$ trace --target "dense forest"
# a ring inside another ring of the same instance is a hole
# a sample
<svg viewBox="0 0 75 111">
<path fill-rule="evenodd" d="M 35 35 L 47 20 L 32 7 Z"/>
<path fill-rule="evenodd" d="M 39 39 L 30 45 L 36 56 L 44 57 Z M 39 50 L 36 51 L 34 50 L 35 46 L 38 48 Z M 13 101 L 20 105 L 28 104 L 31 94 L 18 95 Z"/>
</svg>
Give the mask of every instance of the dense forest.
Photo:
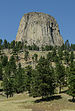
<svg viewBox="0 0 75 111">
<path fill-rule="evenodd" d="M 0 91 L 3 91 L 7 97 L 8 99 L 9 95 L 11 97 L 16 93 L 21 93 L 25 91 L 27 91 L 28 92 L 30 96 L 37 97 L 41 97 L 43 98 L 54 95 L 56 92 L 57 94 L 56 90 L 57 86 L 59 89 L 59 93 L 61 93 L 62 86 L 63 87 L 67 87 L 67 92 L 65 92 L 73 97 L 73 101 L 75 98 L 75 44 L 71 44 L 70 46 L 68 39 L 61 47 L 46 46 L 43 46 L 40 48 L 34 44 L 32 46 L 28 46 L 26 40 L 25 43 L 19 42 L 15 42 L 14 39 L 11 43 L 7 42 L 7 40 L 2 41 L 2 39 L 0 39 L 0 79 L 2 87 L 1 86 Z M 18 61 L 18 56 L 17 54 L 21 51 L 23 51 L 25 54 L 25 61 L 29 60 L 28 59 L 28 55 L 30 50 L 35 51 L 33 50 L 40 51 L 48 51 L 48 54 L 45 56 L 47 57 L 41 56 L 39 60 L 38 61 L 38 56 L 36 53 L 32 58 L 32 59 L 36 65 L 34 69 L 31 65 L 29 65 L 26 67 L 22 67 L 20 62 L 17 66 L 16 62 Z M 8 59 L 7 55 L 5 55 L 1 52 L 6 49 L 11 50 L 12 50 L 12 55 L 8 61 Z M 54 67 L 52 66 L 52 62 L 56 63 L 55 64 Z"/>
</svg>

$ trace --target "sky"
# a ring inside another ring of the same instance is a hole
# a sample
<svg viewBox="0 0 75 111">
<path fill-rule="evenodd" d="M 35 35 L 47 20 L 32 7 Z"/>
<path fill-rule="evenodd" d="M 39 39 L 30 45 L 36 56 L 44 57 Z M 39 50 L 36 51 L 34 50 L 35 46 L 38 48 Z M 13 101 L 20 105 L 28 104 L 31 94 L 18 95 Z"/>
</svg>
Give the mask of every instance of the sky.
<svg viewBox="0 0 75 111">
<path fill-rule="evenodd" d="M 10 43 L 11 41 L 16 39 L 16 35 L 18 30 L 19 24 L 21 19 L 24 14 L 24 13 L 33 12 L 41 12 L 46 13 L 53 16 L 56 20 L 59 26 L 60 32 L 64 40 L 64 41 L 69 40 L 70 43 L 75 44 L 75 0 L 0 0 L 0 38 L 4 40 L 5 39 L 7 39 Z"/>
</svg>

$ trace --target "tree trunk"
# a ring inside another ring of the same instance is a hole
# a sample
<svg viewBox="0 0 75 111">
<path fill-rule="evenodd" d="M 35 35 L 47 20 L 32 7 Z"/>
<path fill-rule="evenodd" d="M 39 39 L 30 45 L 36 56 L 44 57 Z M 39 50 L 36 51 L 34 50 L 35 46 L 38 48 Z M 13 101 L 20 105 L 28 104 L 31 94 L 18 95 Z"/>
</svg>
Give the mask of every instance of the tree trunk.
<svg viewBox="0 0 75 111">
<path fill-rule="evenodd" d="M 72 100 L 74 101 L 74 95 Z"/>
<path fill-rule="evenodd" d="M 61 93 L 61 84 L 59 87 L 59 93 Z"/>
<path fill-rule="evenodd" d="M 7 100 L 8 98 L 8 93 L 7 95 Z"/>
</svg>

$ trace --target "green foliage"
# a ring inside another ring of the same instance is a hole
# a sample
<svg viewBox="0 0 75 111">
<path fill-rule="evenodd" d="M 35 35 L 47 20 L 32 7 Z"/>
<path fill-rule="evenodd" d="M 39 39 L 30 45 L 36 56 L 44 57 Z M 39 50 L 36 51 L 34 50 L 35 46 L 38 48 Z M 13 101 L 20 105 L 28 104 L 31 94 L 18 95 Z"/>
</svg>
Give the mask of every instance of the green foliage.
<svg viewBox="0 0 75 111">
<path fill-rule="evenodd" d="M 2 64 L 4 68 L 7 64 L 8 62 L 8 57 L 7 56 L 3 56 L 2 59 Z"/>
<path fill-rule="evenodd" d="M 2 39 L 0 39 L 0 45 L 2 45 Z"/>
<path fill-rule="evenodd" d="M 56 48 L 54 47 L 52 51 L 52 55 L 53 57 L 56 56 Z"/>
<path fill-rule="evenodd" d="M 5 92 L 6 96 L 7 94 L 7 99 L 10 94 L 10 97 L 13 96 L 14 88 L 14 80 L 13 80 L 11 71 L 9 66 L 8 64 L 5 68 L 5 71 L 3 77 L 3 88 Z"/>
<path fill-rule="evenodd" d="M 56 78 L 57 84 L 59 87 L 59 93 L 61 93 L 61 89 L 65 82 L 66 72 L 65 73 L 65 68 L 62 64 L 58 62 L 56 65 L 56 76 L 55 74 Z"/>
<path fill-rule="evenodd" d="M 61 50 L 62 51 L 66 50 L 65 49 L 65 45 L 64 44 L 60 47 L 59 47 Z"/>
<path fill-rule="evenodd" d="M 32 67 L 31 66 L 27 66 L 25 69 L 25 80 L 26 90 L 30 92 L 30 86 L 32 73 Z"/>
<path fill-rule="evenodd" d="M 70 56 L 69 54 L 69 51 L 67 50 L 64 51 L 64 55 L 65 59 L 64 57 L 66 64 L 70 65 L 69 64 Z"/>
<path fill-rule="evenodd" d="M 51 63 L 51 61 L 56 62 L 60 61 L 59 60 L 59 56 L 58 58 L 56 51 L 56 48 L 53 48 L 55 49 L 51 49 L 53 50 L 47 54 L 47 58 Z"/>
<path fill-rule="evenodd" d="M 10 68 L 13 73 L 16 71 L 16 65 L 14 56 L 13 55 L 10 57 L 9 64 Z"/>
<path fill-rule="evenodd" d="M 52 60 L 53 56 L 52 58 L 52 52 L 48 52 L 47 56 L 47 60 L 52 61 L 53 59 Z"/>
<path fill-rule="evenodd" d="M 53 46 L 49 45 L 51 46 L 47 45 L 46 46 L 42 46 L 41 49 L 43 51 L 48 51 L 53 50 Z"/>
<path fill-rule="evenodd" d="M 8 49 L 10 49 L 10 43 L 8 41 Z"/>
<path fill-rule="evenodd" d="M 49 64 L 47 60 L 43 57 L 42 56 L 38 62 L 38 66 L 37 64 L 36 69 L 37 70 L 33 71 L 31 79 L 30 96 L 31 95 L 34 97 L 39 96 L 46 97 L 50 95 L 54 94 L 55 84 L 54 83 L 53 72 L 54 74 L 52 67 L 49 67 Z"/>
<path fill-rule="evenodd" d="M 24 57 L 26 61 L 28 60 L 29 56 L 29 52 L 27 51 L 25 51 L 25 57 Z"/>
<path fill-rule="evenodd" d="M 71 50 L 74 51 L 75 51 L 75 44 L 71 44 Z"/>
<path fill-rule="evenodd" d="M 55 46 L 52 51 L 52 58 L 53 62 L 56 62 L 57 60 L 56 61 L 57 57 L 57 48 Z"/>
<path fill-rule="evenodd" d="M 69 41 L 67 39 L 65 42 L 65 50 L 66 48 L 69 52 L 71 48 L 70 47 Z"/>
<path fill-rule="evenodd" d="M 72 50 L 71 52 L 70 58 L 71 64 L 73 62 L 75 57 L 74 58 L 74 54 Z"/>
<path fill-rule="evenodd" d="M 24 71 L 21 67 L 21 64 L 19 62 L 19 69 L 18 67 L 17 71 L 15 75 L 14 84 L 15 92 L 17 93 L 21 93 L 25 90 L 24 79 Z"/>
<path fill-rule="evenodd" d="M 39 47 L 37 45 L 33 44 L 33 45 L 30 46 L 30 45 L 26 47 L 30 50 L 34 50 L 39 51 Z"/>
<path fill-rule="evenodd" d="M 2 80 L 3 73 L 2 70 L 2 64 L 0 62 L 0 80 Z"/>
<path fill-rule="evenodd" d="M 13 84 L 14 86 L 14 82 L 12 78 L 7 78 L 7 76 L 4 76 L 3 81 L 3 88 L 5 92 L 5 95 L 6 93 L 8 99 L 9 94 L 11 98 L 13 95 L 14 89 Z"/>
<path fill-rule="evenodd" d="M 46 51 L 52 50 L 53 48 L 53 46 L 50 46 L 46 45 L 45 48 Z"/>
<path fill-rule="evenodd" d="M 36 54 L 35 54 L 32 56 L 32 60 L 36 62 L 37 62 L 38 55 Z"/>
<path fill-rule="evenodd" d="M 3 43 L 1 39 L 0 40 L 0 80 L 4 81 L 3 82 L 3 89 L 8 99 L 8 96 L 13 96 L 14 93 L 20 93 L 24 91 L 28 91 L 31 96 L 36 97 L 46 97 L 54 94 L 55 86 L 58 86 L 59 88 L 59 92 L 61 92 L 61 88 L 66 84 L 68 83 L 68 85 L 69 91 L 68 89 L 69 95 L 73 96 L 74 99 L 75 95 L 75 64 L 74 60 L 75 56 L 73 50 L 75 50 L 75 45 L 73 44 L 71 44 L 71 48 L 69 42 L 70 41 L 67 41 L 60 47 L 46 46 L 48 45 L 41 47 L 42 51 L 48 51 L 50 50 L 47 55 L 47 59 L 46 59 L 43 57 L 40 58 L 38 62 L 38 55 L 35 53 L 32 57 L 33 61 L 37 64 L 35 69 L 31 69 L 33 68 L 31 66 L 27 66 L 25 69 L 21 67 L 21 65 L 20 63 L 17 67 L 16 62 L 17 61 L 18 63 L 19 58 L 18 56 L 21 51 L 25 50 L 25 60 L 27 61 L 29 57 L 29 54 L 28 49 L 31 50 L 35 50 L 39 51 L 39 47 L 38 46 L 34 44 L 31 46 L 27 46 L 27 42 L 26 41 L 25 46 L 23 42 L 15 42 L 14 40 L 10 43 L 6 41 L 5 39 Z M 5 48 L 12 49 L 13 54 L 8 61 L 8 57 L 6 56 L 4 56 L 4 51 L 2 50 L 7 49 Z M 50 65 L 51 62 L 53 62 L 56 64 L 56 68 L 52 68 Z M 64 59 L 67 67 L 65 73 L 65 68 L 63 62 L 64 64 Z M 67 80 L 68 77 L 68 82 Z"/>
<path fill-rule="evenodd" d="M 15 40 L 13 40 L 10 45 L 11 48 L 14 48 L 15 46 Z"/>
<path fill-rule="evenodd" d="M 69 96 L 70 94 L 73 98 L 74 100 L 75 94 L 75 62 L 72 62 L 70 66 L 70 70 L 68 82 L 68 86 L 69 90 L 68 89 Z"/>
<path fill-rule="evenodd" d="M 5 38 L 3 45 L 4 48 L 8 48 L 8 43 L 6 39 Z"/>
<path fill-rule="evenodd" d="M 63 58 L 63 52 L 60 47 L 58 50 L 59 59 L 62 60 Z"/>
<path fill-rule="evenodd" d="M 2 48 L 2 39 L 0 39 L 0 51 Z"/>
</svg>

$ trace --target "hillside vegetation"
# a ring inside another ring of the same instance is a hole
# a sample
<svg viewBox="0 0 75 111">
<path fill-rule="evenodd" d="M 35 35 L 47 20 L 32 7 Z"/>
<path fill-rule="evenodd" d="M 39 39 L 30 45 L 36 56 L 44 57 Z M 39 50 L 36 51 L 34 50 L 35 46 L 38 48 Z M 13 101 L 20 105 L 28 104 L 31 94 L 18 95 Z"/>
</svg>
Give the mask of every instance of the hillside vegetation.
<svg viewBox="0 0 75 111">
<path fill-rule="evenodd" d="M 47 109 L 50 110 L 50 105 L 49 108 L 46 107 L 48 107 L 47 105 L 43 106 L 47 103 L 46 102 L 39 104 L 42 101 L 49 101 L 49 104 L 52 105 L 51 109 L 54 106 L 51 104 L 55 104 L 55 106 L 56 110 L 54 109 L 54 111 L 57 111 L 57 110 L 62 109 L 62 107 L 61 103 L 64 105 L 65 104 L 64 109 L 69 108 L 69 104 L 73 106 L 73 110 L 74 108 L 74 106 L 68 101 L 69 97 L 71 100 L 69 101 L 75 102 L 75 44 L 69 44 L 68 39 L 63 46 L 59 47 L 45 46 L 40 48 L 38 47 L 34 44 L 31 46 L 27 46 L 26 43 L 17 42 L 13 41 L 10 43 L 5 40 L 3 43 L 1 39 L 0 42 L 0 90 L 1 100 L 3 97 L 3 104 L 7 104 L 8 107 L 9 102 L 12 103 L 15 98 L 15 94 L 17 98 L 17 96 L 22 93 L 22 94 L 25 93 L 25 95 L 29 99 L 26 101 L 26 105 L 25 107 L 24 101 L 25 103 L 25 97 L 22 101 L 18 101 L 22 103 L 22 107 L 26 108 L 27 107 L 29 110 L 29 106 L 32 111 L 37 108 L 39 110 L 35 110 L 38 111 L 42 109 L 40 108 L 44 108 L 45 109 L 43 111 Z M 30 102 L 32 99 L 32 103 L 29 105 L 27 105 L 29 100 Z M 17 109 L 18 107 L 14 105 L 15 108 Z M 6 99 L 5 98 L 5 97 L 9 98 L 8 100 Z M 60 103 L 60 108 L 58 104 L 58 103 Z M 36 107 L 35 107 L 33 107 L 34 103 L 35 105 Z M 66 101 L 63 103 L 61 101 Z M 65 90 L 62 89 L 65 87 Z M 25 91 L 26 92 L 28 93 L 26 95 Z M 37 102 L 36 105 L 35 102 L 35 101 Z M 72 97 L 72 98 L 70 97 L 71 95 Z M 65 92 L 66 94 L 63 93 Z M 16 102 L 15 100 L 14 103 Z M 11 104 L 12 105 L 13 107 L 13 104 Z M 52 101 L 53 99 L 53 103 Z"/>
</svg>

